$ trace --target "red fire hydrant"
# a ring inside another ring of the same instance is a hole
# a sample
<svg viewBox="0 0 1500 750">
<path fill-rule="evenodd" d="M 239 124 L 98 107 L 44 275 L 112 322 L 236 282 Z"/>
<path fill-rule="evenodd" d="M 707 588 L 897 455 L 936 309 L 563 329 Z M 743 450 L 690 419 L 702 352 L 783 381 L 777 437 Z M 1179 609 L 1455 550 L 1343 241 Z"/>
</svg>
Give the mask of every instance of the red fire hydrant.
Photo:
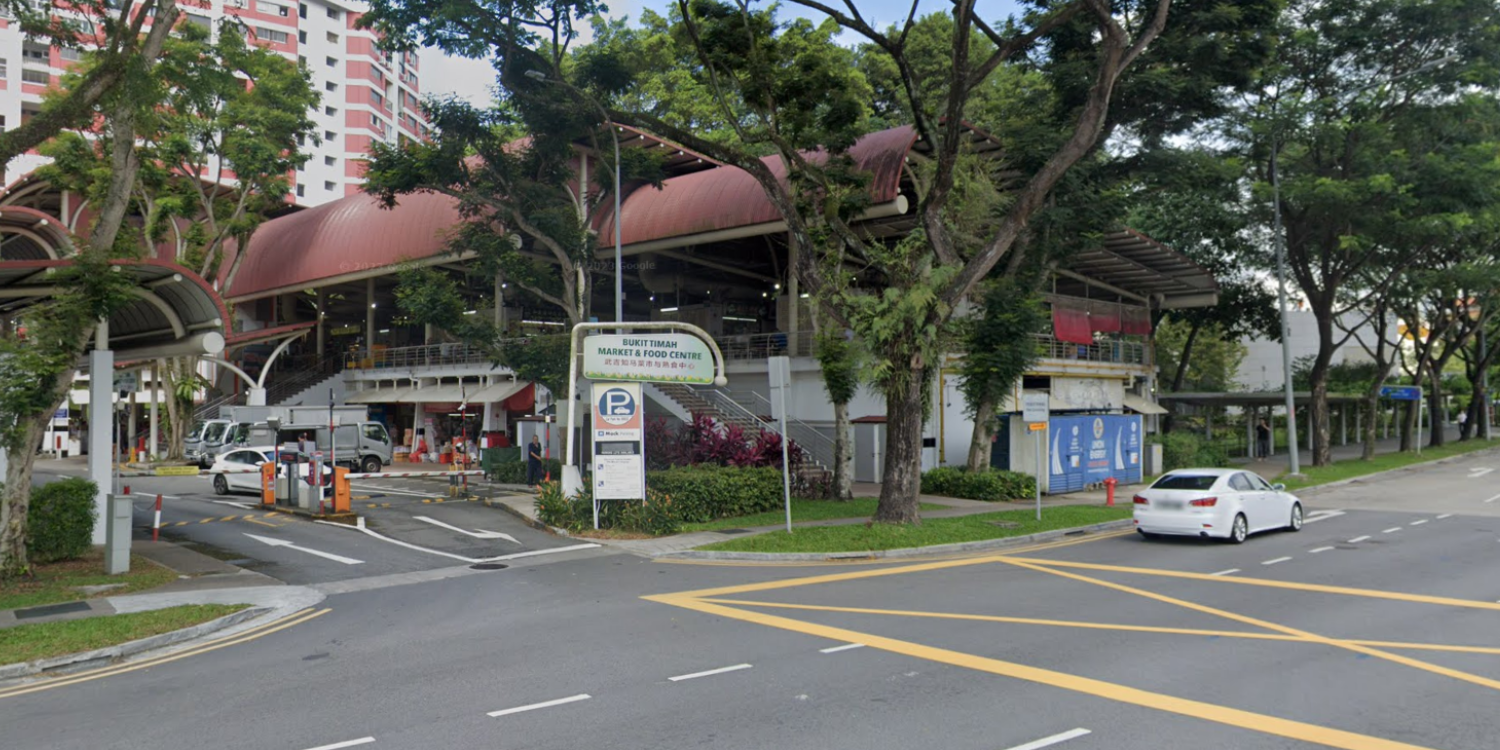
<svg viewBox="0 0 1500 750">
<path fill-rule="evenodd" d="M 1109 507 L 1114 507 L 1115 489 L 1119 481 L 1113 477 L 1109 477 L 1104 480 L 1103 484 L 1105 485 L 1107 492 L 1107 501 L 1106 505 Z"/>
</svg>

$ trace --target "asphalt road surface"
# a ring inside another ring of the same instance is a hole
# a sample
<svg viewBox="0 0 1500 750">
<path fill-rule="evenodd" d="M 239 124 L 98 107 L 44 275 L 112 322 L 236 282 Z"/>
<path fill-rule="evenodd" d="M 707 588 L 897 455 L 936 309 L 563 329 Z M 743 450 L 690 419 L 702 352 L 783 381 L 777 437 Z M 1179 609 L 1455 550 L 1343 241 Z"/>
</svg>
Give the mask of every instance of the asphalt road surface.
<svg viewBox="0 0 1500 750">
<path fill-rule="evenodd" d="M 324 577 L 326 613 L 285 628 L 171 661 L 0 689 L 0 725 L 8 748 L 372 748 L 748 748 L 1028 750 L 1168 750 L 1304 748 L 1494 750 L 1500 730 L 1500 505 L 1496 454 L 1305 496 L 1310 521 L 1302 532 L 1258 535 L 1240 547 L 1197 540 L 1153 541 L 1117 534 L 986 556 L 893 564 L 774 566 L 676 564 L 606 553 L 542 555 L 487 573 L 451 565 L 452 577 L 416 582 L 402 575 Z M 359 550 L 393 571 L 404 558 Z M 512 531 L 454 515 L 456 527 Z"/>
</svg>

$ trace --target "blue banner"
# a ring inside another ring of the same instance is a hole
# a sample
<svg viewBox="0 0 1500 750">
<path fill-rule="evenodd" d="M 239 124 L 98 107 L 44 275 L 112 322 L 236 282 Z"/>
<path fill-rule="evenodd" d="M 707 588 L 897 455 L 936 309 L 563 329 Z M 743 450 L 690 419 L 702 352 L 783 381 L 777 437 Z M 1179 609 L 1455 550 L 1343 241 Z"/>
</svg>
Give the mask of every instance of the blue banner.
<svg viewBox="0 0 1500 750">
<path fill-rule="evenodd" d="M 1054 416 L 1050 421 L 1049 494 L 1056 494 L 1080 490 L 1086 486 L 1100 483 L 1111 477 L 1122 483 L 1140 482 L 1142 475 L 1142 421 L 1139 415 Z"/>
<path fill-rule="evenodd" d="M 1422 397 L 1422 389 L 1417 386 L 1383 386 L 1380 391 L 1380 397 L 1387 399 L 1401 401 L 1419 401 Z"/>
</svg>

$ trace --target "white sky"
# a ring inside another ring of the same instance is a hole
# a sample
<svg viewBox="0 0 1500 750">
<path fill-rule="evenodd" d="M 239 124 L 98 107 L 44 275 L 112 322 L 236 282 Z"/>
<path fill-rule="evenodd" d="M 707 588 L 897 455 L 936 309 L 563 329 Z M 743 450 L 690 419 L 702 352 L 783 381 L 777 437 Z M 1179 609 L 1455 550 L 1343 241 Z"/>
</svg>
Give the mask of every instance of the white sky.
<svg viewBox="0 0 1500 750">
<path fill-rule="evenodd" d="M 491 100 L 490 88 L 493 84 L 494 74 L 488 62 L 449 57 L 432 47 L 421 51 L 421 84 L 424 94 L 442 95 L 455 94 L 477 105 L 482 105 Z M 904 20 L 910 8 L 908 0 L 859 0 L 860 11 L 878 28 Z M 664 15 L 672 0 L 608 0 L 612 18 L 624 15 L 634 19 L 642 8 L 649 8 Z M 997 21 L 1016 10 L 1016 2 L 1012 0 L 999 0 L 984 10 L 990 21 Z M 950 7 L 946 0 L 919 0 L 919 16 Z M 815 13 L 789 3 L 782 6 L 782 17 L 822 17 Z"/>
</svg>

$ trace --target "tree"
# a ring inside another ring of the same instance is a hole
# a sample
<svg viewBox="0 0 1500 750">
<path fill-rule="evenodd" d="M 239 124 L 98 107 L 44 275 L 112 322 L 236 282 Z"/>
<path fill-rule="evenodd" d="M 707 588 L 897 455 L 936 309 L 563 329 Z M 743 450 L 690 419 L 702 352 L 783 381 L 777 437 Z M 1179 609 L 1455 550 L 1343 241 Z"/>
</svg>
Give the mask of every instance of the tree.
<svg viewBox="0 0 1500 750">
<path fill-rule="evenodd" d="M 1217 323 L 1196 324 L 1174 318 L 1167 318 L 1156 328 L 1155 335 L 1157 360 L 1162 371 L 1180 373 L 1180 392 L 1219 392 L 1232 390 L 1239 367 L 1246 353 L 1246 346 L 1238 339 L 1224 334 Z M 1191 362 L 1183 363 L 1180 358 L 1193 337 L 1199 339 Z"/>
<path fill-rule="evenodd" d="M 858 391 L 861 379 L 860 373 L 863 363 L 862 354 L 855 343 L 842 332 L 829 331 L 825 328 L 820 331 L 816 342 L 815 355 L 819 363 L 825 388 L 834 407 L 835 425 L 833 480 L 832 495 L 839 500 L 852 498 L 853 468 L 852 436 L 848 405 Z"/>
<path fill-rule="evenodd" d="M 87 242 L 73 260 L 73 269 L 59 274 L 58 293 L 27 310 L 28 337 L 0 341 L 0 442 L 8 453 L 8 465 L 0 502 L 0 579 L 30 573 L 25 544 L 33 466 L 42 434 L 73 382 L 78 363 L 99 320 L 132 299 L 128 289 L 134 281 L 108 267 L 130 204 L 130 197 L 140 164 L 135 151 L 137 102 L 149 85 L 170 30 L 179 17 L 175 4 L 169 0 L 158 6 L 153 28 L 141 39 L 134 35 L 85 62 L 85 66 L 118 65 L 124 68 L 114 75 L 118 83 L 93 101 L 100 109 L 92 114 L 108 123 L 101 138 L 110 151 L 109 187 L 102 194 Z M 138 31 L 148 8 L 138 8 L 139 16 L 131 17 L 128 4 L 121 12 L 117 22 Z M 126 58 L 118 56 L 121 48 L 131 52 Z"/>
<path fill-rule="evenodd" d="M 969 471 L 980 471 L 989 467 L 996 406 L 1013 393 L 1013 386 L 1040 355 L 1034 335 L 1044 329 L 1048 320 L 1047 312 L 1036 293 L 1034 276 L 1021 278 L 1007 277 L 988 282 L 975 314 L 965 321 L 963 339 L 963 358 L 960 365 L 961 386 L 974 426 L 967 462 Z"/>
<path fill-rule="evenodd" d="M 1246 145 L 1257 180 L 1256 199 L 1262 205 L 1271 205 L 1271 179 L 1278 179 L 1288 266 L 1316 321 L 1320 346 L 1311 373 L 1313 464 L 1326 466 L 1331 460 L 1327 379 L 1334 352 L 1347 337 L 1334 323 L 1343 311 L 1367 306 L 1366 296 L 1378 293 L 1478 209 L 1495 200 L 1493 119 L 1487 114 L 1500 73 L 1500 8 L 1488 0 L 1466 0 L 1437 4 L 1415 0 L 1353 0 L 1336 3 L 1293 0 L 1282 15 L 1276 64 L 1265 68 L 1247 107 L 1231 117 L 1230 135 Z M 1349 285 L 1369 271 L 1380 271 L 1363 285 L 1363 294 L 1351 299 Z"/>
</svg>

